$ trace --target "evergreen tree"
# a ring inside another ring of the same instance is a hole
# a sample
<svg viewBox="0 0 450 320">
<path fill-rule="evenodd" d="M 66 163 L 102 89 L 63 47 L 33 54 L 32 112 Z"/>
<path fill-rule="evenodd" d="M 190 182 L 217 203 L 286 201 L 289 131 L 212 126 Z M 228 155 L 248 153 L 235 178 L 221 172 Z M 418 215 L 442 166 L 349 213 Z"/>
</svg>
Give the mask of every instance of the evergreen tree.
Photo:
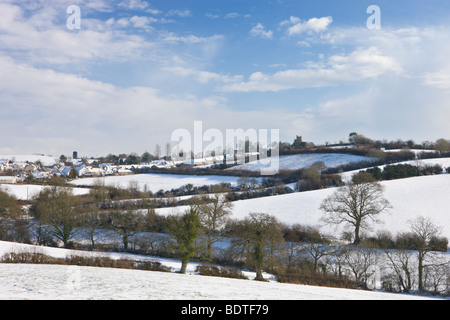
<svg viewBox="0 0 450 320">
<path fill-rule="evenodd" d="M 197 250 L 196 245 L 196 241 L 198 236 L 200 232 L 200 224 L 199 211 L 193 208 L 189 208 L 181 217 L 177 217 L 171 227 L 170 233 L 176 242 L 176 251 L 182 263 L 180 273 L 184 274 L 186 271 L 188 263 L 195 254 Z"/>
</svg>

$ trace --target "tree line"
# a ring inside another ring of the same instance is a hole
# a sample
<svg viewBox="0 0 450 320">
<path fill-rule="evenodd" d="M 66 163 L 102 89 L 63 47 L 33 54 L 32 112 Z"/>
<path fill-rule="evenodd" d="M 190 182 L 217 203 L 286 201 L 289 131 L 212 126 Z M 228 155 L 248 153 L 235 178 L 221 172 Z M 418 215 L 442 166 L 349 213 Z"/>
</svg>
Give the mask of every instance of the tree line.
<svg viewBox="0 0 450 320">
<path fill-rule="evenodd" d="M 397 179 L 427 175 L 431 175 L 440 174 L 444 172 L 444 168 L 439 164 L 431 165 L 424 165 L 416 164 L 418 165 L 406 164 L 396 164 L 394 165 L 388 165 L 381 169 L 377 167 L 370 168 L 364 171 L 373 176 L 376 180 L 388 180 Z M 446 171 L 450 170 L 450 168 L 447 168 Z"/>
</svg>

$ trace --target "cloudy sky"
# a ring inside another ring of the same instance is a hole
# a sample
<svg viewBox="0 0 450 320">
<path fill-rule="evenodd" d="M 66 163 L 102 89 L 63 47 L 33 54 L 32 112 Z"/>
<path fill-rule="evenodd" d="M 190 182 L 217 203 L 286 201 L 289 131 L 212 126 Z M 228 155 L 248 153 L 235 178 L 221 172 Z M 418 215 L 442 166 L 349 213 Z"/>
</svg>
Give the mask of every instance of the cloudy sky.
<svg viewBox="0 0 450 320">
<path fill-rule="evenodd" d="M 375 139 L 412 139 L 418 142 L 450 137 L 450 3 L 446 0 L 376 0 L 163 0 L 155 1 L 133 0 L 0 0 L 0 154 L 26 153 L 69 154 L 74 150 L 85 156 L 152 151 L 157 143 L 163 146 L 170 141 L 172 131 L 181 128 L 193 130 L 194 121 L 202 121 L 204 129 L 280 129 L 280 140 L 291 142 L 297 134 L 317 144 L 347 140 L 349 133 L 355 131 Z M 366 21 L 373 15 L 366 11 L 371 4 L 380 7 L 379 29 L 369 28 Z M 75 4 L 80 10 L 79 20 L 75 11 L 66 9 Z"/>
</svg>

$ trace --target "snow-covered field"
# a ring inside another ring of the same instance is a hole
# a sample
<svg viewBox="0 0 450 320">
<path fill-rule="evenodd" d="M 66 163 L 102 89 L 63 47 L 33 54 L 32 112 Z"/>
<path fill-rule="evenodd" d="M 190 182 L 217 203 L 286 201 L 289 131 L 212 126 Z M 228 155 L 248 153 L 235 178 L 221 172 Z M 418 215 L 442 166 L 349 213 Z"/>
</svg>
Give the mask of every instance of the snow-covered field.
<svg viewBox="0 0 450 320">
<path fill-rule="evenodd" d="M 105 185 L 115 186 L 121 188 L 128 188 L 130 184 L 130 181 L 136 182 L 138 185 L 141 191 L 147 190 L 155 193 L 162 189 L 164 191 L 178 188 L 188 184 L 199 187 L 206 185 L 213 185 L 222 183 L 231 183 L 231 185 L 236 185 L 239 177 L 209 175 L 205 176 L 189 175 L 163 174 L 135 174 L 137 175 L 119 176 L 109 176 L 101 178 L 83 178 L 71 181 L 71 184 L 78 186 L 83 185 L 88 186 L 92 185 L 99 179 L 105 183 Z"/>
<path fill-rule="evenodd" d="M 409 231 L 407 221 L 420 216 L 428 217 L 438 225 L 442 227 L 442 235 L 450 239 L 450 217 L 449 210 L 450 188 L 450 173 L 440 175 L 416 177 L 380 182 L 385 188 L 384 197 L 390 201 L 393 207 L 389 212 L 381 214 L 380 218 L 384 223 L 380 225 L 374 225 L 374 231 L 382 229 L 390 231 L 394 234 L 398 232 Z M 322 226 L 320 220 L 323 213 L 319 208 L 321 203 L 325 198 L 333 193 L 334 188 L 318 190 L 244 200 L 233 202 L 233 213 L 232 218 L 243 219 L 248 216 L 249 212 L 264 212 L 275 216 L 282 222 L 289 224 L 300 224 L 320 227 L 323 232 L 336 234 L 334 227 Z M 161 214 L 170 214 L 183 210 L 187 207 L 163 208 L 156 211 Z"/>
<path fill-rule="evenodd" d="M 444 170 L 449 167 L 450 167 L 450 158 L 434 158 L 430 159 L 412 160 L 400 162 L 392 164 L 392 165 L 403 164 L 409 164 L 415 166 L 427 166 L 440 165 Z M 344 172 L 341 174 L 343 181 L 347 181 L 351 180 L 352 175 L 359 172 L 360 171 L 366 169 L 361 169 L 359 170 L 355 170 Z M 383 166 L 378 166 L 382 171 L 386 165 L 381 165 Z"/>
<path fill-rule="evenodd" d="M 431 299 L 413 295 L 394 294 L 376 291 L 369 291 L 342 289 L 278 283 L 273 281 L 263 282 L 225 278 L 200 276 L 194 272 L 196 264 L 189 264 L 188 273 L 184 275 L 173 272 L 169 273 L 149 271 L 103 268 L 53 265 L 5 264 L 0 264 L 0 299 L 65 300 L 114 300 L 204 300 L 208 299 L 219 300 L 372 300 L 404 300 Z M 68 254 L 93 254 L 54 248 L 37 247 L 0 241 L 0 255 L 13 251 L 31 252 L 35 251 L 57 257 L 64 257 Z M 168 266 L 179 268 L 179 262 L 175 260 L 155 258 L 146 258 L 159 261 Z M 114 258 L 125 257 L 133 259 L 133 255 L 96 253 Z"/>
<path fill-rule="evenodd" d="M 330 168 L 351 163 L 365 161 L 369 161 L 373 158 L 346 154 L 338 154 L 332 153 L 328 154 L 314 153 L 312 154 L 301 154 L 285 156 L 281 156 L 277 158 L 271 158 L 271 157 L 259 160 L 252 161 L 248 163 L 239 165 L 226 169 L 227 170 L 246 170 L 259 172 L 263 169 L 268 167 L 272 163 L 278 159 L 278 165 L 280 170 L 297 170 L 309 167 L 310 166 L 317 162 L 323 162 L 326 168 Z"/>
<path fill-rule="evenodd" d="M 202 300 L 210 299 L 215 300 L 407 300 L 428 299 L 424 297 L 409 295 L 310 286 L 223 278 L 194 275 L 135 270 L 49 265 L 26 265 L 0 264 L 0 299 L 95 300 Z"/>
<path fill-rule="evenodd" d="M 17 199 L 22 200 L 30 200 L 36 195 L 40 193 L 46 186 L 32 185 L 24 185 L 4 184 L 0 185 L 0 190 L 5 191 L 12 195 L 14 195 Z M 83 195 L 89 193 L 89 189 L 85 188 L 78 188 L 74 187 L 76 188 L 72 188 L 74 195 Z"/>
<path fill-rule="evenodd" d="M 0 299 L 146 299 L 203 299 L 250 300 L 265 299 L 270 300 L 331 299 L 335 300 L 342 299 L 370 300 L 425 299 L 418 296 L 354 290 L 318 287 L 271 282 L 263 283 L 250 280 L 242 280 L 200 276 L 195 273 L 196 263 L 190 263 L 187 275 L 146 271 L 67 266 L 22 265 L 0 264 Z M 442 227 L 442 235 L 450 238 L 450 216 L 448 212 L 448 190 L 450 190 L 450 175 L 442 174 L 382 182 L 386 189 L 385 196 L 393 206 L 390 213 L 381 215 L 385 224 L 374 228 L 388 230 L 394 233 L 400 231 L 408 231 L 407 221 L 421 215 L 430 218 Z M 245 218 L 249 212 L 265 212 L 277 216 L 280 221 L 291 224 L 318 225 L 322 213 L 319 209 L 321 201 L 335 190 L 325 189 L 234 202 L 233 218 Z M 0 242 L 0 255 L 12 251 L 36 251 L 57 257 L 63 257 L 69 253 L 66 249 L 35 247 L 27 245 Z M 158 261 L 174 270 L 179 270 L 180 261 L 153 257 L 138 258 Z M 113 258 L 127 257 L 133 259 L 138 257 L 131 255 L 104 253 L 97 253 Z M 174 208 L 158 209 L 160 213 L 174 212 Z M 75 255 L 81 253 L 70 251 Z M 328 231 L 323 226 L 322 231 Z M 246 274 L 252 279 L 252 274 Z"/>
<path fill-rule="evenodd" d="M 52 300 L 65 299 L 118 299 L 122 300 L 135 299 L 159 299 L 170 300 L 174 299 L 256 300 L 260 299 L 271 300 L 328 300 L 396 300 L 425 299 L 425 297 L 378 292 L 330 288 L 278 283 L 273 281 L 264 282 L 200 276 L 194 271 L 198 263 L 189 263 L 188 274 L 184 275 L 173 272 L 167 273 L 148 271 L 70 266 L 9 264 L 0 264 L 0 299 L 48 299 Z M 419 216 L 429 217 L 436 224 L 442 227 L 442 235 L 450 239 L 450 216 L 448 209 L 450 182 L 450 173 L 380 182 L 385 188 L 385 196 L 393 206 L 389 213 L 381 214 L 382 225 L 374 225 L 374 231 L 382 229 L 395 233 L 409 230 L 407 222 Z M 243 219 L 251 212 L 265 212 L 275 216 L 283 223 L 318 226 L 322 232 L 339 236 L 339 231 L 322 225 L 320 221 L 322 214 L 319 208 L 322 201 L 336 189 L 327 189 L 281 195 L 233 202 L 232 218 Z M 105 184 L 128 188 L 130 181 L 136 181 L 140 188 L 156 192 L 161 189 L 168 190 L 191 183 L 195 186 L 210 185 L 223 182 L 236 184 L 238 177 L 198 176 L 144 174 L 120 177 L 105 177 Z M 146 259 L 159 262 L 175 271 L 179 269 L 181 263 L 176 260 L 125 254 L 77 252 L 59 248 L 46 248 L 0 241 L 0 256 L 7 252 L 15 251 L 40 252 L 56 257 L 64 257 L 69 254 L 98 254 L 113 258 Z M 5 185 L 0 188 L 6 188 L 20 199 L 24 199 L 32 193 L 40 191 L 41 186 Z M 444 168 L 450 166 L 450 159 L 431 159 L 419 161 L 423 164 L 441 164 Z M 157 209 L 159 214 L 166 214 L 182 211 L 184 207 Z M 74 185 L 90 185 L 97 179 L 87 178 L 74 181 Z M 88 189 L 75 188 L 75 194 L 88 192 Z M 328 167 L 331 163 L 315 158 L 311 164 L 317 161 L 324 161 Z M 248 279 L 253 279 L 254 275 L 247 272 Z"/>
<path fill-rule="evenodd" d="M 442 235 L 450 239 L 450 217 L 449 210 L 450 188 L 450 174 L 417 177 L 381 182 L 385 189 L 384 197 L 388 199 L 393 207 L 388 213 L 384 213 L 379 217 L 385 222 L 381 225 L 374 226 L 374 230 L 384 229 L 395 233 L 409 230 L 407 222 L 419 216 L 429 217 L 434 223 L 442 227 Z M 257 199 L 245 200 L 234 202 L 233 215 L 237 218 L 243 218 L 250 212 L 266 212 L 278 217 L 280 221 L 290 224 L 297 223 L 308 225 L 321 225 L 319 220 L 323 213 L 319 208 L 322 201 L 329 195 L 333 193 L 335 189 L 324 189 L 314 191 L 302 192 Z M 336 232 L 328 227 L 322 227 L 323 231 Z"/>
</svg>

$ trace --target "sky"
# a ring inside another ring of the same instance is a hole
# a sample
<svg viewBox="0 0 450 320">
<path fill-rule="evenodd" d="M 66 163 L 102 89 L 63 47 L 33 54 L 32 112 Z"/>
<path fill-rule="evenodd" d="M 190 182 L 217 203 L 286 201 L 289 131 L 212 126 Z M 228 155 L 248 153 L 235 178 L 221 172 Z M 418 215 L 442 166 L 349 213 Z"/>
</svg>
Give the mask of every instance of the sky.
<svg viewBox="0 0 450 320">
<path fill-rule="evenodd" d="M 156 143 L 164 147 L 178 128 L 194 133 L 194 121 L 201 121 L 203 130 L 216 129 L 224 133 L 228 129 L 279 130 L 280 141 L 292 142 L 297 135 L 317 144 L 346 142 L 350 132 L 357 132 L 373 139 L 431 141 L 441 138 L 450 139 L 450 3 L 446 0 L 372 0 L 173 0 L 155 1 L 133 0 L 0 0 L 0 154 L 42 153 L 57 156 L 77 150 L 80 156 L 100 156 L 109 154 L 154 152 Z M 378 10 L 368 10 L 374 4 Z"/>
</svg>

